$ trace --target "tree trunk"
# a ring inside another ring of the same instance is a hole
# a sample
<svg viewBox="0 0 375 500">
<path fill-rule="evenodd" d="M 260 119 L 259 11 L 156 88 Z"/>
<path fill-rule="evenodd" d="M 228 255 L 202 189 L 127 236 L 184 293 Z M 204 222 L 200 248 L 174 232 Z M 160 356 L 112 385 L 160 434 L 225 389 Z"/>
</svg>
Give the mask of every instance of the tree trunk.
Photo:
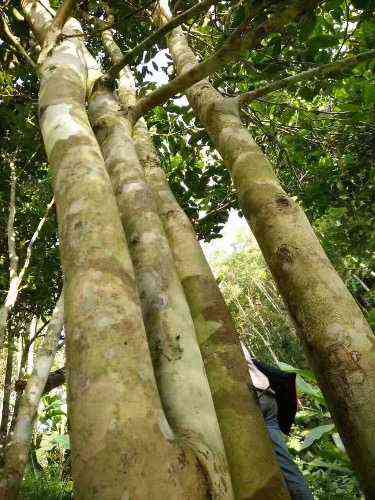
<svg viewBox="0 0 375 500">
<path fill-rule="evenodd" d="M 61 39 L 39 69 L 41 77 L 39 107 L 40 123 L 49 162 L 55 176 L 54 185 L 58 218 L 62 261 L 65 277 L 64 295 L 67 359 L 68 399 L 72 447 L 72 467 L 77 499 L 156 498 L 195 499 L 206 485 L 197 481 L 194 456 L 188 450 L 184 451 L 175 444 L 161 406 L 153 371 L 131 262 L 115 199 L 100 149 L 90 126 L 85 108 L 85 100 L 96 75 L 86 63 L 91 59 L 80 36 Z M 48 11 L 40 3 L 23 0 L 25 16 L 41 41 L 49 28 L 51 19 Z M 64 28 L 64 34 L 75 35 L 82 33 L 78 22 L 70 18 Z"/>
<path fill-rule="evenodd" d="M 8 339 L 7 357 L 5 375 L 4 380 L 3 393 L 2 410 L 0 430 L 0 446 L 4 447 L 6 443 L 8 433 L 8 429 L 10 414 L 10 400 L 12 389 L 13 362 L 14 358 L 14 339 Z M 2 452 L 5 450 L 1 450 Z"/>
<path fill-rule="evenodd" d="M 190 305 L 196 305 L 198 314 L 191 308 L 221 429 L 224 438 L 236 498 L 288 498 L 260 413 L 247 385 L 249 377 L 243 356 L 236 342 L 230 317 L 214 278 L 204 257 L 188 219 L 172 195 L 149 136 L 145 122 L 141 120 L 137 124 L 134 134 L 138 155 L 145 169 L 145 174 L 130 165 L 126 168 L 127 174 L 125 179 L 126 156 L 122 160 L 122 181 L 115 178 L 120 176 L 111 157 L 111 172 L 117 172 L 112 177 L 129 242 L 130 248 L 134 247 L 133 259 L 137 273 L 141 278 L 139 288 L 144 297 L 144 317 L 150 316 L 159 317 L 170 331 L 176 330 L 183 335 L 194 336 L 194 332 L 187 330 L 190 314 L 186 311 L 185 297 L 181 296 L 179 309 L 175 308 L 176 298 L 183 295 L 174 267 L 173 256 L 176 263 L 178 273 L 186 292 L 185 282 L 196 282 L 196 287 L 191 287 Z M 124 109 L 128 109 L 136 103 L 134 79 L 129 69 L 125 68 L 120 75 L 118 93 Z M 101 37 L 114 65 L 123 56 L 110 32 L 106 30 Z M 169 212 L 171 224 L 163 220 L 172 247 L 173 257 L 157 214 L 157 209 L 163 219 L 164 212 Z M 122 150 L 108 143 L 109 132 L 102 130 L 104 151 Z M 183 409 L 188 398 L 175 383 L 175 391 Z M 156 359 L 156 371 L 163 372 L 164 368 L 157 365 L 168 357 L 173 358 L 173 352 L 165 352 L 158 363 Z M 218 327 L 207 343 L 207 326 L 214 322 Z M 188 418 L 187 424 L 203 431 L 203 419 L 198 426 Z M 129 138 L 127 157 L 133 157 L 133 163 L 139 163 L 130 152 L 133 147 Z M 151 270 L 158 278 L 158 285 L 147 277 Z M 149 330 L 157 331 L 160 327 L 156 323 L 149 322 Z M 138 186 L 133 197 L 129 196 L 131 186 Z M 189 371 L 181 366 L 181 370 L 185 375 L 185 387 Z M 162 249 L 163 256 L 160 260 L 160 251 L 154 252 L 157 246 Z M 159 304 L 164 302 L 165 311 L 160 311 Z M 165 290 L 160 284 L 170 284 Z M 173 314 L 173 308 L 179 311 L 177 316 Z M 263 469 L 259 469 L 259 464 L 267 464 Z M 184 321 L 178 323 L 179 314 Z M 152 198 L 149 187 L 154 191 Z M 124 185 L 129 186 L 125 193 Z M 146 279 L 142 280 L 146 270 Z"/>
<path fill-rule="evenodd" d="M 327 258 L 300 205 L 285 193 L 275 175 L 270 164 L 254 141 L 249 132 L 241 123 L 237 106 L 229 99 L 225 99 L 205 80 L 191 87 L 186 94 L 195 114 L 206 128 L 231 173 L 239 198 L 241 207 L 258 242 L 297 328 L 309 359 L 325 395 L 355 470 L 360 474 L 368 499 L 375 496 L 375 378 L 375 339 L 358 306 Z M 181 29 L 176 29 L 167 41 L 179 74 L 183 72 L 196 63 L 195 57 L 188 45 Z"/>
<path fill-rule="evenodd" d="M 175 264 L 188 301 L 195 326 L 224 442 L 236 499 L 277 499 L 290 498 L 284 488 L 283 482 L 261 414 L 253 393 L 250 389 L 250 379 L 247 367 L 238 342 L 232 320 L 219 288 L 202 251 L 193 228 L 187 216 L 177 202 L 168 184 L 164 171 L 162 170 L 144 121 L 140 120 L 135 127 L 134 136 L 139 157 L 144 167 L 147 180 L 153 191 L 174 257 Z"/>
<path fill-rule="evenodd" d="M 222 440 L 212 399 L 196 337 L 194 326 L 179 279 L 176 273 L 171 252 L 157 212 L 157 208 L 151 191 L 145 180 L 143 169 L 139 162 L 132 138 L 130 122 L 120 113 L 119 103 L 108 89 L 97 85 L 89 103 L 89 115 L 103 153 L 116 197 L 135 269 L 135 274 L 142 305 L 144 319 L 160 395 L 167 418 L 177 440 L 185 447 L 193 449 L 209 481 L 212 498 L 233 499 L 231 483 Z"/>
<path fill-rule="evenodd" d="M 63 298 L 61 294 L 54 310 L 44 338 L 39 350 L 35 366 L 32 374 L 21 397 L 18 412 L 15 423 L 14 431 L 11 435 L 6 447 L 5 458 L 5 465 L 3 473 L 3 478 L 0 483 L 0 499 L 4 499 L 12 500 L 17 498 L 18 492 L 23 478 L 24 470 L 28 460 L 33 427 L 41 396 L 53 362 L 56 354 L 59 339 L 63 326 Z"/>
</svg>

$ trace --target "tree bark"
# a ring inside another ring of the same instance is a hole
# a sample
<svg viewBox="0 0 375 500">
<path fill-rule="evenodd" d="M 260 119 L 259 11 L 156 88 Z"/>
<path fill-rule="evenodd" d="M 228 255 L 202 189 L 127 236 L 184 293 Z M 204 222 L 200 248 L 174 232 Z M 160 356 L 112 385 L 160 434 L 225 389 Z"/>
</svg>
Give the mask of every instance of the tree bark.
<svg viewBox="0 0 375 500">
<path fill-rule="evenodd" d="M 13 364 L 14 356 L 14 339 L 12 338 L 8 340 L 8 344 L 6 366 L 4 381 L 3 392 L 2 409 L 0 431 L 0 446 L 4 447 L 7 439 L 10 414 L 10 401 L 12 385 Z M 4 449 L 0 451 L 2 456 L 4 450 Z"/>
<path fill-rule="evenodd" d="M 71 426 L 72 467 L 77 499 L 156 498 L 194 499 L 204 485 L 197 483 L 195 475 L 185 473 L 194 469 L 195 461 L 189 450 L 183 451 L 175 443 L 161 406 L 153 371 L 131 262 L 116 203 L 101 152 L 89 123 L 84 103 L 97 73 L 91 66 L 92 59 L 79 35 L 83 34 L 77 21 L 69 19 L 62 30 L 65 35 L 49 54 L 40 70 L 41 80 L 39 106 L 40 123 L 49 163 L 54 173 L 54 187 L 58 218 L 62 262 L 65 278 L 64 298 L 66 338 L 69 418 Z M 39 39 L 43 40 L 52 18 L 41 3 L 24 0 L 23 5 L 26 17 Z"/>
<path fill-rule="evenodd" d="M 0 499 L 4 499 L 12 500 L 17 498 L 24 472 L 28 459 L 33 427 L 41 396 L 49 374 L 50 369 L 54 360 L 57 349 L 59 337 L 63 327 L 63 296 L 61 295 L 54 310 L 46 333 L 38 353 L 34 369 L 23 393 L 20 399 L 20 403 L 13 433 L 11 434 L 6 447 L 5 454 L 5 463 L 2 480 L 0 482 Z"/>
<path fill-rule="evenodd" d="M 146 173 L 136 172 L 133 181 L 138 180 L 138 185 L 148 186 L 138 190 L 142 192 L 142 212 L 145 213 L 145 199 L 149 199 L 147 220 L 149 234 L 154 234 L 148 252 L 152 254 L 154 275 L 159 275 L 162 283 L 176 283 L 175 267 L 187 295 L 197 334 L 224 442 L 236 498 L 289 498 L 283 487 L 283 481 L 276 463 L 262 418 L 248 387 L 249 374 L 241 352 L 236 342 L 230 317 L 216 282 L 204 257 L 189 220 L 179 206 L 169 188 L 168 182 L 160 166 L 144 121 L 140 119 L 133 134 L 139 159 Z M 130 109 L 136 102 L 134 81 L 130 71 L 127 67 L 120 75 L 118 90 L 123 109 Z M 142 239 L 133 233 L 137 218 L 136 204 L 134 200 L 120 200 L 119 204 L 122 209 L 124 226 L 130 226 L 126 219 L 133 212 L 134 221 L 128 236 L 130 242 L 133 237 L 137 242 L 137 246 L 142 246 Z M 111 55 L 113 64 L 123 56 L 110 32 L 106 31 L 102 36 L 107 52 Z M 141 283 L 140 288 L 149 301 L 160 304 L 163 291 L 160 286 L 156 287 L 157 294 L 150 296 L 150 279 L 146 279 L 146 288 Z M 167 307 L 176 304 L 175 296 L 182 294 L 179 285 L 167 288 Z M 185 308 L 179 313 L 184 319 L 177 331 L 186 333 L 186 321 L 190 316 Z M 158 210 L 171 245 L 173 258 L 170 254 L 169 246 L 157 215 Z M 156 244 L 165 250 L 162 261 L 152 248 Z M 172 328 L 179 324 L 170 313 L 165 318 Z M 134 254 L 134 260 L 145 260 L 139 247 Z M 150 272 L 150 258 L 147 264 L 136 271 L 141 274 L 146 269 Z M 117 182 L 114 186 L 115 192 L 120 192 L 117 186 L 126 184 Z M 213 334 L 207 342 L 207 336 L 210 325 Z M 146 316 L 150 306 L 146 304 L 143 311 Z M 153 331 L 157 330 L 157 325 L 149 324 Z M 145 227 L 139 226 L 139 232 L 144 232 Z M 182 405 L 186 396 L 180 395 Z M 147 251 L 147 245 L 143 244 L 143 251 Z M 266 464 L 263 468 L 259 468 L 259 464 Z M 149 187 L 154 191 L 152 198 Z M 157 316 L 164 317 L 157 310 Z M 169 215 L 165 221 L 165 212 Z M 183 296 L 181 302 L 186 303 Z M 176 386 L 176 391 L 182 390 Z M 195 281 L 195 286 L 190 286 Z"/>
<path fill-rule="evenodd" d="M 240 120 L 237 106 L 233 106 L 233 101 L 225 99 L 205 80 L 190 88 L 186 94 L 195 114 L 206 128 L 231 173 L 242 209 L 257 240 L 297 328 L 311 364 L 316 374 L 355 470 L 359 473 L 368 498 L 375 497 L 375 411 L 375 339 L 358 306 L 327 258 L 300 205 L 284 192 L 270 164 Z M 197 62 L 181 29 L 176 29 L 168 39 L 168 45 L 180 75 Z"/>
<path fill-rule="evenodd" d="M 173 195 L 164 172 L 161 168 L 145 123 L 142 119 L 135 126 L 134 136 L 139 157 L 144 167 L 147 180 L 153 191 L 174 257 L 174 261 L 190 307 L 216 410 L 228 460 L 236 499 L 284 499 L 289 497 L 286 491 L 258 405 L 250 386 L 250 379 L 247 367 L 238 342 L 232 320 L 219 288 L 202 251 L 191 223 Z"/>
<path fill-rule="evenodd" d="M 140 295 L 144 319 L 160 395 L 167 418 L 172 429 L 181 445 L 192 449 L 204 470 L 210 486 L 210 493 L 214 498 L 233 499 L 230 477 L 221 435 L 189 308 L 175 268 L 168 242 L 158 215 L 153 195 L 147 183 L 133 143 L 131 124 L 120 111 L 120 104 L 105 85 L 97 85 L 89 101 L 89 115 L 104 156 L 119 208 L 135 270 L 136 281 Z M 129 82 L 131 75 L 127 69 L 119 83 L 123 96 L 126 86 L 123 81 Z M 110 33 L 104 33 L 103 38 L 108 37 Z"/>
</svg>

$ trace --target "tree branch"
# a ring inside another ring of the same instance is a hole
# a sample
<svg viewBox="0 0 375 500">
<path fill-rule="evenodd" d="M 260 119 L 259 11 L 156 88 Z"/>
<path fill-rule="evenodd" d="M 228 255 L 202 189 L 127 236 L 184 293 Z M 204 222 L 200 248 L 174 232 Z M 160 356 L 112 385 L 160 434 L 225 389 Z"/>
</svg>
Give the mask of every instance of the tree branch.
<svg viewBox="0 0 375 500">
<path fill-rule="evenodd" d="M 122 59 L 117 62 L 104 77 L 106 79 L 111 79 L 115 78 L 123 67 L 131 61 L 134 61 L 134 58 L 157 42 L 160 38 L 164 36 L 173 29 L 184 23 L 189 19 L 197 15 L 206 10 L 210 6 L 219 0 L 203 0 L 181 14 L 173 18 L 159 29 L 147 37 L 138 45 L 132 49 L 124 53 Z"/>
<path fill-rule="evenodd" d="M 244 23 L 238 27 L 220 49 L 204 61 L 195 65 L 174 79 L 143 98 L 139 100 L 133 111 L 133 120 L 135 121 L 156 106 L 163 104 L 164 102 L 178 94 L 183 92 L 196 83 L 204 79 L 210 75 L 220 70 L 224 65 L 241 58 L 243 51 L 253 49 L 257 47 L 267 34 L 284 29 L 286 25 L 302 16 L 307 12 L 317 7 L 321 0 L 295 0 L 283 10 L 270 15 L 263 23 L 253 30 L 251 25 L 254 15 L 254 11 L 249 15 Z"/>
<path fill-rule="evenodd" d="M 19 40 L 12 32 L 5 18 L 4 14 L 1 14 L 1 20 L 4 33 L 12 45 L 16 50 L 35 71 L 36 67 L 36 63 L 33 60 L 29 55 L 21 44 Z"/>
<path fill-rule="evenodd" d="M 39 65 L 44 64 L 43 63 L 49 55 L 53 49 L 59 37 L 66 22 L 71 15 L 78 0 L 64 0 L 63 4 L 60 6 L 53 19 L 50 27 L 44 41 L 42 49 L 39 55 L 38 62 Z"/>
<path fill-rule="evenodd" d="M 24 264 L 19 274 L 19 285 L 21 284 L 22 280 L 30 262 L 32 250 L 32 248 L 43 226 L 47 219 L 49 212 L 52 207 L 54 203 L 54 197 L 48 205 L 45 212 L 29 242 L 26 253 L 26 256 Z"/>
<path fill-rule="evenodd" d="M 237 101 L 240 107 L 251 102 L 251 101 L 275 91 L 291 86 L 299 82 L 308 80 L 318 75 L 324 75 L 330 73 L 336 73 L 345 70 L 348 66 L 355 65 L 370 59 L 375 58 L 375 49 L 350 57 L 341 60 L 316 67 L 271 83 L 252 91 L 243 94 L 235 98 Z"/>
<path fill-rule="evenodd" d="M 17 275 L 19 258 L 16 252 L 15 239 L 15 231 L 14 227 L 16 207 L 15 203 L 16 187 L 16 183 L 17 181 L 15 164 L 12 161 L 10 164 L 10 193 L 9 214 L 7 226 L 8 246 L 8 252 L 10 264 L 10 277 Z"/>
</svg>

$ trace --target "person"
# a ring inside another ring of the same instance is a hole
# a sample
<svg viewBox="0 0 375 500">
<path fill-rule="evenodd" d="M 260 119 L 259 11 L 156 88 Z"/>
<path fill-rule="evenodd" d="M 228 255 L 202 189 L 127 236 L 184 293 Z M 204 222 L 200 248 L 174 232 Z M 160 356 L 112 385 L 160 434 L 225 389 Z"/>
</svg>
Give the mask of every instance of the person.
<svg viewBox="0 0 375 500">
<path fill-rule="evenodd" d="M 245 345 L 241 341 L 241 345 L 248 366 L 253 388 L 256 394 L 268 431 L 271 440 L 274 446 L 274 451 L 288 490 L 292 500 L 315 500 L 303 476 L 299 470 L 288 450 L 283 434 L 289 435 L 297 410 L 296 375 L 292 373 L 288 373 L 273 367 L 268 366 L 252 358 Z"/>
</svg>

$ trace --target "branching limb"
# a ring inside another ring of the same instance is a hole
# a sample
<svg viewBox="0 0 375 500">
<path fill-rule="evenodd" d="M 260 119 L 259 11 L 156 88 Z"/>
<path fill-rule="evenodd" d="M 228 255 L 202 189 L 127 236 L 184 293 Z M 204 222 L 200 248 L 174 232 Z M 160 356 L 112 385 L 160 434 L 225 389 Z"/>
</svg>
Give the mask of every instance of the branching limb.
<svg viewBox="0 0 375 500">
<path fill-rule="evenodd" d="M 10 190 L 9 213 L 7 225 L 8 254 L 9 260 L 9 276 L 10 284 L 4 304 L 0 307 L 0 349 L 2 349 L 5 341 L 6 328 L 9 312 L 15 302 L 18 286 L 18 266 L 19 258 L 16 251 L 16 238 L 14 225 L 16 209 L 16 184 L 17 180 L 15 163 L 10 162 Z"/>
<path fill-rule="evenodd" d="M 34 70 L 36 69 L 36 64 L 33 60 L 29 55 L 21 44 L 19 40 L 12 32 L 5 18 L 5 14 L 1 14 L 1 20 L 3 31 L 6 36 L 13 47 Z"/>
<path fill-rule="evenodd" d="M 38 60 L 38 64 L 41 65 L 46 59 L 50 53 L 53 49 L 61 33 L 65 23 L 71 15 L 78 0 L 64 0 L 63 4 L 59 8 L 54 17 L 49 30 L 45 38 L 42 49 L 39 56 Z"/>
<path fill-rule="evenodd" d="M 52 199 L 29 242 L 24 263 L 20 272 L 18 274 L 18 268 L 19 258 L 16 251 L 15 236 L 15 230 L 14 226 L 16 206 L 15 198 L 16 188 L 16 178 L 15 165 L 11 162 L 10 198 L 9 215 L 7 228 L 8 238 L 8 249 L 10 265 L 9 277 L 10 283 L 6 299 L 0 310 L 0 350 L 3 346 L 5 338 L 6 327 L 9 312 L 13 307 L 16 302 L 19 293 L 21 289 L 20 285 L 29 266 L 31 258 L 33 245 L 38 237 L 42 228 L 46 221 L 50 210 L 54 203 L 54 199 Z"/>
<path fill-rule="evenodd" d="M 310 10 L 312 10 L 319 4 L 321 0 L 295 0 L 284 9 L 271 15 L 259 26 L 256 29 L 252 29 L 251 23 L 255 13 L 250 14 L 245 22 L 233 32 L 227 42 L 211 56 L 204 61 L 195 65 L 185 72 L 140 100 L 133 111 L 133 120 L 135 121 L 154 107 L 162 104 L 179 93 L 183 93 L 188 88 L 212 74 L 221 70 L 224 65 L 236 60 L 240 59 L 244 51 L 256 48 L 264 38 L 270 33 L 279 31 L 284 29 L 287 24 L 297 19 Z"/>
<path fill-rule="evenodd" d="M 105 77 L 106 78 L 115 78 L 121 69 L 131 61 L 134 61 L 134 57 L 139 55 L 158 41 L 170 31 L 184 23 L 191 18 L 196 16 L 218 1 L 219 0 L 203 0 L 181 14 L 173 18 L 159 29 L 147 37 L 138 45 L 124 54 L 121 60 L 116 63 Z"/>
<path fill-rule="evenodd" d="M 235 98 L 238 102 L 239 106 L 242 106 L 248 104 L 252 101 L 270 93 L 281 89 L 289 87 L 299 82 L 308 80 L 316 76 L 320 76 L 331 73 L 336 73 L 344 70 L 348 67 L 370 59 L 375 58 L 375 49 L 373 49 L 341 60 L 316 67 L 271 83 L 257 89 L 241 95 Z"/>
</svg>

